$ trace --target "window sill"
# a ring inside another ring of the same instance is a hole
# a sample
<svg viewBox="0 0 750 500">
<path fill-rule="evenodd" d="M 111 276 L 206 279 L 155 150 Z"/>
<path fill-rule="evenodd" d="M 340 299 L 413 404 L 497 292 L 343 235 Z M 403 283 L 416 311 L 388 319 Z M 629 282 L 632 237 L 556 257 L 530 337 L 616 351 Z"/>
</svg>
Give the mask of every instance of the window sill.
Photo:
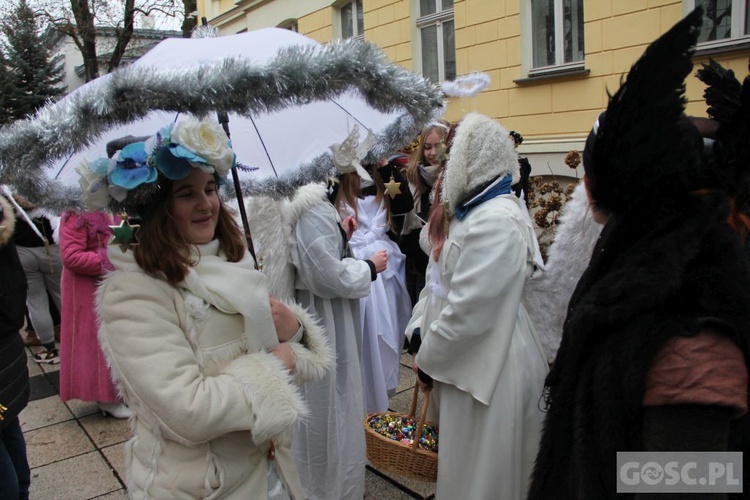
<svg viewBox="0 0 750 500">
<path fill-rule="evenodd" d="M 582 66 L 574 68 L 555 68 L 532 74 L 527 77 L 514 80 L 512 81 L 518 85 L 524 85 L 538 83 L 558 79 L 586 76 L 590 74 L 590 70 Z"/>
<path fill-rule="evenodd" d="M 694 55 L 696 57 L 709 56 L 737 51 L 744 51 L 750 49 L 750 35 L 742 37 L 718 41 L 701 43 L 697 46 Z"/>
</svg>

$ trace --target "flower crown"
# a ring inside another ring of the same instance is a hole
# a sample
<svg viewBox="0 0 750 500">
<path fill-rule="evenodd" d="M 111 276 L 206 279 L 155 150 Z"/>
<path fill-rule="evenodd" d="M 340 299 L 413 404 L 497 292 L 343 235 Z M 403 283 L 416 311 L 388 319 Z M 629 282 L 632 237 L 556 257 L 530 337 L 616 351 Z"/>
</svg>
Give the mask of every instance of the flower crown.
<svg viewBox="0 0 750 500">
<path fill-rule="evenodd" d="M 158 133 L 144 141 L 128 144 L 109 158 L 99 158 L 90 162 L 85 162 L 76 169 L 80 176 L 79 183 L 81 187 L 83 200 L 88 210 L 107 208 L 119 211 L 149 203 L 158 190 L 158 181 L 162 179 L 177 180 L 185 178 L 194 167 L 215 175 L 219 183 L 223 183 L 229 171 L 236 163 L 236 156 L 231 147 L 231 143 L 219 123 L 191 118 L 164 126 Z"/>
</svg>

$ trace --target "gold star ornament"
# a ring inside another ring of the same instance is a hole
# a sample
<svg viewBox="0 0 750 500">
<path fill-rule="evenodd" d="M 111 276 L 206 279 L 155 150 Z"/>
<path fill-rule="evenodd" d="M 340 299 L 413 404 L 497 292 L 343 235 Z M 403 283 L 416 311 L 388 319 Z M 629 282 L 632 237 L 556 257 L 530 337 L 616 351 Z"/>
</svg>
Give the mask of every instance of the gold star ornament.
<svg viewBox="0 0 750 500">
<path fill-rule="evenodd" d="M 385 193 L 389 195 L 393 199 L 400 194 L 401 186 L 401 182 L 396 182 L 393 175 L 391 175 L 389 182 L 384 184 L 385 189 Z"/>
<path fill-rule="evenodd" d="M 121 221 L 119 225 L 113 225 L 109 226 L 110 230 L 112 231 L 113 235 L 109 242 L 110 245 L 115 244 L 119 245 L 124 254 L 131 246 L 136 246 L 140 243 L 137 238 L 137 232 L 141 225 L 130 225 L 127 214 L 123 212 L 121 215 Z"/>
</svg>

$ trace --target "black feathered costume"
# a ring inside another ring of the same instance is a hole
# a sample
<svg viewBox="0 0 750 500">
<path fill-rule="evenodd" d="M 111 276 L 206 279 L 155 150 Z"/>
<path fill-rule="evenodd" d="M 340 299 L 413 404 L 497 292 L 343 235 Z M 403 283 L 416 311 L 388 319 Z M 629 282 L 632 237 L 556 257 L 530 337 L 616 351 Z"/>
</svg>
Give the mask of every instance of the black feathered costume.
<svg viewBox="0 0 750 500">
<path fill-rule="evenodd" d="M 706 329 L 724 334 L 734 341 L 747 362 L 750 319 L 750 272 L 739 240 L 727 223 L 728 203 L 725 186 L 702 156 L 702 141 L 696 130 L 684 116 L 684 79 L 692 70 L 691 56 L 701 22 L 702 10 L 698 8 L 649 46 L 597 122 L 585 145 L 584 165 L 597 208 L 610 215 L 590 262 L 570 302 L 559 353 L 546 382 L 548 411 L 530 490 L 529 499 L 599 499 L 628 497 L 616 494 L 616 455 L 617 451 L 728 449 L 729 411 L 723 408 L 693 406 L 647 408 L 642 405 L 648 372 L 655 357 L 670 338 L 693 335 Z M 691 423 L 702 432 L 691 432 Z M 701 440 L 708 433 L 713 441 Z"/>
</svg>

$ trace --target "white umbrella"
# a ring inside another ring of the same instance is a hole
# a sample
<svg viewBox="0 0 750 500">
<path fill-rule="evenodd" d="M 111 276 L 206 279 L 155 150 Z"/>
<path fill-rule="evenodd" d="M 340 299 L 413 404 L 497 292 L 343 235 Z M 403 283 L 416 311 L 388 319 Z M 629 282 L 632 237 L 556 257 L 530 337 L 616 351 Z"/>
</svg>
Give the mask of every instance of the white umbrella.
<svg viewBox="0 0 750 500">
<path fill-rule="evenodd" d="M 383 157 L 410 141 L 425 124 L 443 111 L 443 92 L 424 78 L 388 61 L 380 49 L 366 42 L 353 40 L 333 42 L 325 46 L 296 33 L 278 29 L 266 29 L 227 37 L 165 40 L 132 66 L 114 72 L 85 85 L 58 102 L 47 105 L 30 119 L 18 121 L 0 130 L 0 182 L 9 184 L 35 204 L 54 210 L 82 206 L 76 175 L 71 173 L 82 160 L 104 156 L 107 141 L 127 135 L 151 135 L 182 113 L 215 116 L 216 111 L 229 112 L 229 125 L 239 163 L 259 169 L 244 175 L 243 191 L 277 196 L 290 195 L 300 184 L 320 180 L 335 171 L 328 146 L 342 141 L 356 125 L 375 134 L 374 146 L 369 151 L 369 160 Z"/>
<path fill-rule="evenodd" d="M 375 109 L 360 95 L 353 91 L 348 91 L 336 97 L 245 116 L 229 113 L 228 127 L 239 163 L 258 170 L 242 175 L 249 179 L 258 180 L 270 177 L 282 177 L 326 152 L 329 146 L 344 139 L 355 124 L 375 134 L 380 133 L 405 112 L 403 108 L 385 112 Z M 269 28 L 246 33 L 222 37 L 189 39 L 176 38 L 164 40 L 134 63 L 134 67 L 165 71 L 176 69 L 196 68 L 228 58 L 240 58 L 261 66 L 277 57 L 281 49 L 293 46 L 313 48 L 321 45 L 302 35 L 288 30 Z M 178 113 L 154 111 L 139 120 L 116 127 L 103 133 L 87 147 L 57 160 L 48 166 L 47 176 L 75 187 L 78 177 L 74 170 L 84 159 L 88 160 L 104 155 L 106 142 L 126 135 L 141 136 L 152 135 L 164 125 L 177 119 Z M 110 74 L 78 88 L 67 99 L 96 90 L 109 83 Z"/>
</svg>

